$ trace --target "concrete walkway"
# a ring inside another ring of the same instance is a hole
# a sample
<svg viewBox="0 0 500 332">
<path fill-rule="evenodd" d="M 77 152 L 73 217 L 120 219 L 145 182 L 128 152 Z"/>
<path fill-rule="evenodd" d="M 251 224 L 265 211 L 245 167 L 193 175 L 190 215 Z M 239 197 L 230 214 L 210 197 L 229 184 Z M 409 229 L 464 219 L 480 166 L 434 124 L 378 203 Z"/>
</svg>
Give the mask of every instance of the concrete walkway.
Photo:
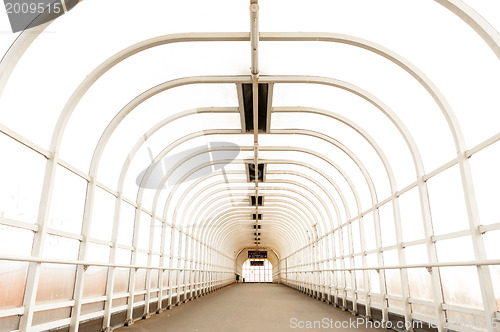
<svg viewBox="0 0 500 332">
<path fill-rule="evenodd" d="M 355 322 L 361 318 L 305 295 L 283 285 L 271 284 L 233 284 L 209 295 L 203 297 L 175 307 L 158 315 L 153 315 L 148 319 L 139 321 L 128 327 L 123 327 L 115 331 L 124 332 L 160 331 L 243 332 L 263 331 L 267 332 L 284 331 L 326 331 L 341 328 L 342 321 L 346 330 L 369 331 L 378 331 L 373 328 L 366 328 L 365 323 L 354 326 L 348 327 L 349 322 Z"/>
</svg>

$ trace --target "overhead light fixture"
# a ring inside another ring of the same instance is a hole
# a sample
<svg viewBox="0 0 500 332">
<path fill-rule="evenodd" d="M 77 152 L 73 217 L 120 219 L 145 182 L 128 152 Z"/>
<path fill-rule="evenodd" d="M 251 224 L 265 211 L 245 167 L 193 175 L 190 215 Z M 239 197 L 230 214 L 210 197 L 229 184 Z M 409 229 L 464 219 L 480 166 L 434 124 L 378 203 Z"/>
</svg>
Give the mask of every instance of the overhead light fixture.
<svg viewBox="0 0 500 332">
<path fill-rule="evenodd" d="M 252 214 L 252 220 L 262 220 L 262 214 L 257 214 L 259 215 L 255 214 Z"/>
<path fill-rule="evenodd" d="M 270 110 L 269 95 L 269 84 L 265 83 L 258 83 L 258 132 L 266 132 L 269 127 L 268 122 L 270 119 L 269 108 Z M 253 88 L 251 83 L 245 83 L 241 85 L 241 93 L 243 105 L 244 118 L 245 124 L 244 130 L 247 132 L 254 132 L 253 113 Z"/>
<path fill-rule="evenodd" d="M 258 206 L 262 206 L 263 204 L 263 196 L 258 196 L 257 200 L 256 197 L 257 196 L 251 196 L 250 199 L 251 206 L 256 206 L 256 204 L 257 202 Z"/>
<path fill-rule="evenodd" d="M 248 162 L 246 166 L 247 176 L 247 180 L 250 182 L 255 182 L 255 166 L 252 162 Z M 258 172 L 258 182 L 264 182 L 265 176 L 264 178 L 265 170 L 265 164 L 261 164 L 259 163 L 257 168 Z"/>
</svg>

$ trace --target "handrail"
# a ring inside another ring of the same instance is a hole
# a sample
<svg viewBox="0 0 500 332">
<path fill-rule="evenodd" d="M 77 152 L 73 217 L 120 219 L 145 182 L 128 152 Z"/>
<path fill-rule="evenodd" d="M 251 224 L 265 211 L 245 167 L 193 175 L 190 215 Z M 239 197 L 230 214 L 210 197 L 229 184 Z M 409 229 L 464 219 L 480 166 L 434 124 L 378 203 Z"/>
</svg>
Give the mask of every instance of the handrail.
<svg viewBox="0 0 500 332">
<path fill-rule="evenodd" d="M 163 270 L 178 271 L 205 272 L 230 273 L 236 273 L 236 271 L 232 268 L 207 264 L 213 266 L 224 269 L 230 270 L 232 271 L 223 271 L 213 270 L 199 269 L 181 268 L 159 267 L 140 265 L 114 264 L 95 262 L 85 262 L 76 260 L 51 259 L 36 257 L 31 257 L 4 255 L 0 255 L 0 261 L 7 261 L 30 262 L 42 263 L 51 264 L 59 264 L 72 265 L 85 266 L 108 267 L 120 268 L 141 269 Z"/>
<path fill-rule="evenodd" d="M 477 266 L 496 265 L 500 265 L 500 260 L 483 260 L 481 261 L 475 261 L 453 262 L 432 263 L 426 264 L 409 264 L 397 266 L 395 265 L 391 266 L 377 267 L 366 267 L 335 269 L 322 269 L 310 270 L 292 271 L 288 271 L 290 269 L 296 268 L 299 266 L 288 267 L 286 271 L 281 271 L 277 273 L 292 273 L 315 272 L 346 272 L 353 271 L 376 270 L 388 270 L 401 269 L 422 268 L 445 267 L 454 267 Z"/>
</svg>

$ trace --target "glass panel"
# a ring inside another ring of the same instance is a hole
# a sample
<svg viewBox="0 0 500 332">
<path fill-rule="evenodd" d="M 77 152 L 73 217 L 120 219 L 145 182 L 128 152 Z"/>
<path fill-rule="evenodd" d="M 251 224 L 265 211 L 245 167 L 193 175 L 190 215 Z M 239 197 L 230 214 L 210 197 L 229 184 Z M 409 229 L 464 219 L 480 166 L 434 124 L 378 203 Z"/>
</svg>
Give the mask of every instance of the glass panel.
<svg viewBox="0 0 500 332">
<path fill-rule="evenodd" d="M 498 132 L 498 114 L 499 96 L 496 92 L 500 87 L 500 64 L 492 51 L 477 33 L 453 13 L 436 2 L 408 1 L 403 2 L 395 0 L 386 1 L 382 4 L 365 0 L 349 2 L 316 1 L 314 7 L 296 0 L 288 1 L 281 0 L 266 4 L 261 11 L 260 30 L 265 31 L 327 31 L 359 37 L 379 44 L 405 57 L 432 79 L 448 100 L 462 125 L 469 144 L 474 145 Z M 312 42 L 282 46 L 287 43 L 265 42 L 260 48 L 262 72 L 268 73 L 317 75 L 333 77 L 360 85 L 380 98 L 397 112 L 415 136 L 429 168 L 436 168 L 453 154 L 451 136 L 443 116 L 424 89 L 398 67 L 388 61 L 369 52 L 346 45 L 337 45 L 325 53 L 323 43 Z M 426 17 L 425 28 L 414 29 L 421 24 L 420 17 Z M 461 80 L 455 80 L 458 67 Z M 489 14 L 495 16 L 496 11 L 492 10 Z M 303 103 L 292 103 L 288 105 L 300 105 Z M 273 48 L 267 44 L 277 44 Z M 304 57 L 313 61 L 303 61 Z M 470 112 L 475 108 L 479 112 Z"/>
<path fill-rule="evenodd" d="M 150 38 L 172 33 L 191 31 L 248 31 L 248 4 L 225 0 L 221 5 L 226 9 L 220 12 L 203 2 L 177 4 L 173 7 L 160 0 L 155 0 L 147 6 L 138 6 L 132 0 L 127 2 L 114 0 L 103 4 L 99 1 L 91 0 L 77 5 L 68 15 L 64 15 L 52 23 L 47 30 L 54 33 L 43 33 L 35 40 L 22 58 L 12 76 L 2 100 L 0 108 L 9 112 L 2 112 L 2 122 L 24 134 L 43 146 L 47 146 L 60 111 L 71 94 L 85 76 L 103 61 L 119 51 L 136 43 Z M 100 95 L 90 104 L 91 108 L 103 110 L 117 110 L 108 106 L 108 100 L 116 101 L 115 95 L 120 95 L 128 100 L 137 94 L 129 92 L 136 90 L 135 81 L 141 81 L 141 91 L 158 84 L 157 78 L 163 76 L 162 80 L 195 75 L 234 74 L 247 73 L 249 60 L 248 43 L 243 43 L 238 47 L 222 47 L 217 51 L 206 47 L 206 43 L 182 47 L 185 43 L 175 51 L 168 50 L 155 56 L 141 58 L 139 64 L 131 63 L 134 73 L 128 72 L 127 68 L 117 77 L 97 87 L 98 91 L 108 91 L 107 95 Z M 87 22 L 89 15 L 93 16 L 92 27 L 81 29 Z M 80 140 L 81 136 L 76 135 L 71 138 L 70 146 Z M 119 7 L 122 15 L 108 16 Z M 125 81 L 130 81 L 119 89 L 114 88 Z M 30 92 L 30 98 L 24 98 L 26 91 Z M 226 10 L 234 11 L 232 15 L 227 15 Z M 12 37 L 8 34 L 4 34 L 10 42 Z M 89 119 L 96 119 L 93 114 L 89 114 Z M 85 120 L 82 127 L 89 129 Z M 172 65 L 165 66 L 167 58 Z M 72 147 L 79 151 L 79 144 Z M 152 63 L 161 65 L 143 66 Z M 137 79 L 131 80 L 132 75 L 136 75 Z M 121 38 L 114 38 L 118 32 Z M 45 52 L 48 48 L 55 52 Z M 51 84 L 46 84 L 49 76 Z M 24 121 L 29 117 L 34 121 Z M 127 103 L 119 102 L 120 107 Z M 52 56 L 57 51 L 58 57 Z M 33 72 L 40 73 L 33 77 Z M 47 125 L 38 126 L 39 122 Z M 89 49 L 93 50 L 89 56 Z"/>
<path fill-rule="evenodd" d="M 17 316 L 1 317 L 0 320 L 0 325 L 2 329 L 2 331 L 9 331 L 18 330 L 19 326 L 20 318 L 22 316 L 15 315 Z"/>
<path fill-rule="evenodd" d="M 179 253 L 179 232 L 176 228 L 175 230 L 174 228 L 171 241 L 173 242 L 173 252 L 171 253 L 173 257 L 178 257 Z"/>
<path fill-rule="evenodd" d="M 483 235 L 483 239 L 485 244 L 486 251 L 486 255 L 488 259 L 500 259 L 500 231 L 490 231 L 492 232 L 488 232 Z"/>
<path fill-rule="evenodd" d="M 71 307 L 67 307 L 65 308 L 61 308 L 50 310 L 35 312 L 33 315 L 33 326 L 56 321 L 59 320 L 70 317 L 71 309 Z"/>
<path fill-rule="evenodd" d="M 369 213 L 363 217 L 362 222 L 364 228 L 365 244 L 365 250 L 372 250 L 376 249 L 376 245 L 375 228 L 373 214 L 371 211 L 370 213 Z"/>
<path fill-rule="evenodd" d="M 33 242 L 33 232 L 29 230 L 26 230 L 8 226 L 0 225 L 0 253 L 8 255 L 29 256 L 31 255 L 31 253 Z"/>
<path fill-rule="evenodd" d="M 141 252 L 137 252 L 136 255 L 136 265 L 143 266 L 147 266 L 148 258 L 148 254 Z"/>
<path fill-rule="evenodd" d="M 128 301 L 128 299 L 126 298 L 121 298 L 117 299 L 114 299 L 112 303 L 112 308 L 114 308 L 122 306 L 127 305 Z"/>
<path fill-rule="evenodd" d="M 500 268 L 497 264 L 497 266 L 494 266 L 490 267 L 492 278 L 494 288 L 496 304 L 497 306 L 497 310 L 500 311 Z"/>
<path fill-rule="evenodd" d="M 23 302 L 28 267 L 28 263 L 0 261 L 0 283 L 3 287 L 0 287 L 0 309 L 7 309 L 22 306 Z"/>
<path fill-rule="evenodd" d="M 382 241 L 382 245 L 385 247 L 390 246 L 396 244 L 396 233 L 394 221 L 393 206 L 392 202 L 389 202 L 378 208 L 380 220 L 381 233 Z"/>
<path fill-rule="evenodd" d="M 129 285 L 129 269 L 121 268 L 117 268 L 115 271 L 115 276 L 113 294 L 123 293 L 128 291 Z"/>
<path fill-rule="evenodd" d="M 409 281 L 410 295 L 412 298 L 424 300 L 429 301 L 433 301 L 433 293 L 430 273 L 425 269 L 408 269 L 408 277 Z"/>
<path fill-rule="evenodd" d="M 170 262 L 168 258 L 170 254 L 171 240 L 171 227 L 167 225 L 166 228 L 165 233 L 165 237 L 164 242 L 165 240 L 164 247 L 164 252 L 163 252 L 166 258 L 165 261 L 166 263 Z"/>
<path fill-rule="evenodd" d="M 90 231 L 90 236 L 93 238 L 109 241 L 111 240 L 111 236 L 114 218 L 114 214 L 116 197 L 101 189 L 97 187 L 95 191 L 94 203 L 92 215 L 92 221 Z"/>
<path fill-rule="evenodd" d="M 427 181 L 428 185 L 429 197 L 431 205 L 432 221 L 435 234 L 437 235 L 459 231 L 468 229 L 469 227 L 465 202 L 463 192 L 463 188 L 461 184 L 460 172 L 457 165 L 432 178 Z"/>
<path fill-rule="evenodd" d="M 346 146 L 361 161 L 368 170 L 375 184 L 377 192 L 380 197 L 386 197 L 390 195 L 390 190 L 386 172 L 380 158 L 366 140 L 361 137 L 357 132 L 336 120 L 327 117 L 314 114 L 292 113 L 273 113 L 271 120 L 272 125 L 272 129 L 304 129 L 323 133 L 335 139 Z M 366 206 L 370 206 L 370 196 L 368 195 Z M 314 148 L 319 153 L 324 151 Z M 357 189 L 365 188 L 365 185 Z M 365 194 L 362 190 L 359 194 Z M 399 154 L 394 153 L 393 155 L 399 156 Z M 354 166 L 349 167 L 354 169 Z"/>
<path fill-rule="evenodd" d="M 3 156 L 5 156 L 0 164 L 0 200 L 2 203 L 0 206 L 0 218 L 8 218 L 29 223 L 35 223 L 37 219 L 39 202 L 41 193 L 45 167 L 44 158 L 38 154 L 15 141 L 0 132 L 0 145 Z"/>
<path fill-rule="evenodd" d="M 110 247 L 102 245 L 97 244 L 89 243 L 87 251 L 87 261 L 94 262 L 104 263 L 108 263 L 109 261 L 110 251 Z"/>
<path fill-rule="evenodd" d="M 439 262 L 452 262 L 469 261 L 474 260 L 474 252 L 472 244 L 471 238 L 467 236 L 448 240 L 440 241 L 436 242 L 436 246 L 438 254 Z"/>
<path fill-rule="evenodd" d="M 369 270 L 368 273 L 370 281 L 370 290 L 371 292 L 380 293 L 380 282 L 379 273 L 376 272 L 378 271 L 373 270 Z M 367 264 L 370 267 L 374 267 L 378 266 L 377 254 L 369 254 L 366 256 Z"/>
<path fill-rule="evenodd" d="M 84 315 L 99 311 L 103 310 L 105 302 L 103 301 L 99 302 L 86 304 L 82 304 L 81 309 L 81 314 Z"/>
<path fill-rule="evenodd" d="M 138 233 L 139 234 L 135 233 L 134 236 L 138 236 L 137 248 L 144 249 L 148 250 L 149 248 L 150 237 L 151 225 L 151 216 L 143 212 L 141 212 L 139 224 L 139 228 Z"/>
<path fill-rule="evenodd" d="M 89 267 L 85 273 L 85 278 L 83 294 L 83 298 L 90 298 L 105 295 L 106 289 L 108 269 L 101 267 Z"/>
<path fill-rule="evenodd" d="M 413 246 L 408 246 L 404 248 L 405 256 L 407 265 L 408 264 L 424 264 L 429 263 L 426 245 L 411 245 Z"/>
<path fill-rule="evenodd" d="M 413 314 L 414 313 L 425 316 L 429 317 L 427 321 L 431 322 L 432 323 L 438 321 L 435 317 L 435 310 L 432 306 L 413 304 L 412 302 L 411 306 Z M 425 322 L 423 326 L 427 325 Z"/>
<path fill-rule="evenodd" d="M 136 271 L 135 280 L 135 291 L 139 291 L 147 289 L 146 288 L 146 270 L 144 269 L 140 269 Z M 134 302 L 136 302 L 135 300 L 134 298 Z"/>
<path fill-rule="evenodd" d="M 29 263 L 5 261 L 0 260 L 0 286 L 0 309 L 4 309 L 21 306 L 23 302 L 24 294 L 28 265 Z M 31 231 L 0 225 L 0 253 L 10 255 L 30 256 L 33 242 L 33 232 Z"/>
<path fill-rule="evenodd" d="M 401 223 L 403 235 L 403 239 L 405 242 L 422 239 L 424 238 L 424 232 L 423 225 L 418 188 L 414 188 L 399 197 L 399 203 L 401 218 Z"/>
<path fill-rule="evenodd" d="M 139 139 L 143 139 L 145 133 L 152 127 L 161 121 L 179 112 L 195 109 L 201 107 L 238 107 L 235 84 L 195 84 L 168 90 L 149 99 L 132 111 L 118 126 L 106 147 L 101 162 L 98 178 L 112 188 L 116 188 L 117 181 L 124 161 L 128 158 L 130 151 Z M 162 150 L 171 143 L 184 136 L 201 130 L 226 128 L 241 129 L 239 114 L 194 114 L 176 120 L 163 127 L 143 146 L 140 152 L 133 161 L 127 174 L 127 185 L 124 192 L 128 197 L 135 197 L 138 186 L 136 182 L 138 177 L 151 162 L 150 153 L 147 148 L 150 147 L 155 157 Z M 164 111 L 168 104 L 168 112 Z"/>
<path fill-rule="evenodd" d="M 84 280 L 84 284 L 83 297 L 94 297 L 101 296 L 105 295 L 107 280 L 108 268 L 104 267 L 98 267 L 90 266 L 85 273 Z M 88 247 L 87 260 L 91 262 L 96 262 L 109 263 L 109 256 L 110 248 L 106 246 L 94 244 L 90 243 Z"/>
<path fill-rule="evenodd" d="M 116 253 L 115 262 L 117 264 L 125 265 L 129 265 L 131 260 L 131 252 L 128 250 L 120 249 L 116 249 Z"/>
<path fill-rule="evenodd" d="M 56 301 L 71 300 L 73 296 L 74 287 L 76 272 L 75 266 L 50 264 L 42 264 L 36 299 L 36 303 L 39 304 Z"/>
<path fill-rule="evenodd" d="M 279 174 L 283 174 L 292 172 L 296 172 L 302 174 L 307 177 L 313 179 L 314 181 L 323 185 L 337 203 L 340 210 L 341 224 L 345 223 L 346 219 L 346 212 L 343 204 L 339 194 L 335 188 L 320 174 L 310 169 L 303 166 L 299 166 L 283 164 L 267 164 L 267 174 L 274 173 Z M 347 197 L 347 204 L 350 204 L 349 198 L 353 197 L 349 187 L 344 187 L 342 183 L 337 182 L 338 186 L 342 188 L 346 188 L 347 192 L 343 192 Z M 334 224 L 337 225 L 336 217 L 334 214 Z M 328 174 L 327 176 L 335 177 L 335 174 Z"/>
<path fill-rule="evenodd" d="M 163 223 L 155 219 L 152 226 L 150 227 L 153 227 L 153 251 L 156 252 L 160 252 L 162 229 L 164 227 Z"/>
<path fill-rule="evenodd" d="M 500 222 L 500 218 L 498 214 L 497 205 L 500 198 L 500 172 L 497 171 L 500 167 L 500 143 L 498 142 L 491 146 L 477 153 L 470 158 L 471 169 L 472 169 L 475 188 L 481 223 L 485 225 Z"/>
<path fill-rule="evenodd" d="M 410 297 L 428 301 L 433 301 L 433 293 L 431 275 L 426 269 L 419 268 L 417 269 L 409 269 L 407 270 L 409 282 Z M 407 265 L 408 264 L 423 264 L 428 263 L 427 254 L 427 249 L 425 245 L 415 245 L 404 248 Z M 422 306 L 413 306 L 415 312 L 431 317 L 435 315 L 434 307 Z"/>
<path fill-rule="evenodd" d="M 43 256 L 47 258 L 61 259 L 76 260 L 78 259 L 79 245 L 80 245 L 79 241 L 63 237 L 55 236 L 51 235 L 47 235 L 44 246 L 43 251 Z"/>
<path fill-rule="evenodd" d="M 121 207 L 120 218 L 120 222 L 118 230 L 118 243 L 125 245 L 131 246 L 133 237 L 134 226 L 134 222 L 136 209 L 131 205 L 123 201 L 122 200 Z"/>
<path fill-rule="evenodd" d="M 76 267 L 71 265 L 55 264 L 42 264 L 36 299 L 36 303 L 39 304 L 54 301 L 68 300 L 72 299 L 76 273 Z M 44 257 L 49 258 L 76 260 L 78 257 L 79 241 L 56 236 L 47 235 L 43 252 Z"/>
<path fill-rule="evenodd" d="M 385 270 L 387 289 L 388 294 L 400 296 L 402 295 L 402 291 L 400 274 L 399 270 L 392 269 L 390 270 Z M 395 266 L 399 265 L 398 253 L 395 249 L 390 251 L 384 251 L 383 253 L 385 266 Z"/>
<path fill-rule="evenodd" d="M 482 309 L 483 305 L 481 299 L 481 295 L 476 267 L 454 267 L 452 268 L 441 268 L 441 279 L 445 303 L 471 308 Z"/>
<path fill-rule="evenodd" d="M 359 226 L 359 222 L 360 221 L 356 220 L 351 223 L 352 227 L 353 243 L 353 245 L 354 253 L 358 253 L 361 252 L 360 233 Z"/>
<path fill-rule="evenodd" d="M 80 234 L 82 225 L 83 214 L 86 192 L 87 183 L 85 180 L 64 168 L 60 166 L 57 166 L 56 175 L 50 213 L 49 225 L 55 228 L 73 233 Z"/>
<path fill-rule="evenodd" d="M 330 180 L 337 185 L 340 190 L 345 197 L 350 208 L 351 217 L 358 215 L 359 211 L 357 212 L 355 200 L 352 189 L 344 177 L 329 164 L 318 158 L 314 158 L 307 154 L 294 152 L 283 152 L 279 154 L 287 160 L 293 161 L 297 158 L 314 168 L 306 171 L 303 166 L 289 165 L 283 163 L 277 164 L 267 164 L 267 170 L 279 171 L 282 170 L 297 170 L 300 166 L 300 173 L 313 174 L 314 178 L 319 180 L 326 185 Z M 329 144 L 318 139 L 301 135 L 300 138 L 293 135 L 265 135 L 260 139 L 259 144 L 271 146 L 282 146 L 284 142 L 288 142 L 288 145 L 308 149 L 313 145 L 317 151 L 324 151 L 326 156 L 334 161 L 348 173 L 347 174 L 357 187 L 357 191 L 364 190 L 366 194 L 366 184 L 361 176 L 360 172 L 356 168 L 352 161 L 346 160 L 345 154 L 340 153 Z M 267 153 L 272 160 L 275 153 Z M 320 150 L 321 146 L 329 150 Z M 330 192 L 336 193 L 335 189 Z M 369 204 L 366 208 L 372 204 Z"/>
<path fill-rule="evenodd" d="M 457 330 L 460 328 L 483 330 L 486 330 L 487 326 L 484 316 L 479 316 L 448 310 L 446 310 L 447 320 L 450 329 Z"/>
<path fill-rule="evenodd" d="M 392 65 L 387 66 L 387 61 L 370 61 L 377 57 L 370 54 L 367 58 L 359 55 L 361 51 L 351 52 L 344 52 L 349 46 L 336 47 L 331 49 L 332 45 L 318 48 L 317 53 L 329 58 L 327 67 L 322 63 L 321 68 L 330 68 L 332 64 L 335 72 L 331 77 L 353 83 L 353 76 L 370 73 L 370 84 L 368 89 L 365 77 L 361 86 L 390 106 L 410 132 L 418 146 L 426 166 L 430 169 L 436 168 L 454 157 L 454 153 L 452 137 L 447 130 L 447 124 L 434 103 L 418 85 L 414 80 L 408 78 L 407 74 L 395 72 Z M 391 120 L 367 101 L 349 92 L 332 87 L 313 84 L 274 84 L 273 107 L 288 107 L 297 105 L 324 109 L 333 111 L 349 119 L 365 130 L 379 145 L 389 159 L 397 181 L 400 187 L 404 187 L 415 180 L 415 170 L 408 147 L 402 135 Z M 344 75 L 344 79 L 336 73 L 346 71 L 346 65 L 357 67 Z M 317 47 L 308 42 L 305 46 L 311 53 Z M 344 54 L 345 59 L 331 63 L 338 54 Z M 377 77 L 387 78 L 382 85 Z M 432 129 L 427 127 L 427 120 L 431 122 Z M 366 66 L 371 69 L 360 69 L 359 65 Z M 388 78 L 394 74 L 399 74 L 392 79 Z M 380 89 L 384 89 L 383 94 L 377 93 Z M 328 76 L 323 71 L 319 76 Z M 377 75 L 374 71 L 380 70 L 381 74 Z M 281 46 L 283 50 L 275 52 L 281 53 L 286 48 Z M 296 51 L 299 45 L 293 44 Z M 280 66 L 273 64 L 273 69 Z M 352 58 L 360 59 L 352 62 Z M 421 120 L 426 119 L 425 125 Z M 413 103 L 408 103 L 409 98 Z"/>
</svg>

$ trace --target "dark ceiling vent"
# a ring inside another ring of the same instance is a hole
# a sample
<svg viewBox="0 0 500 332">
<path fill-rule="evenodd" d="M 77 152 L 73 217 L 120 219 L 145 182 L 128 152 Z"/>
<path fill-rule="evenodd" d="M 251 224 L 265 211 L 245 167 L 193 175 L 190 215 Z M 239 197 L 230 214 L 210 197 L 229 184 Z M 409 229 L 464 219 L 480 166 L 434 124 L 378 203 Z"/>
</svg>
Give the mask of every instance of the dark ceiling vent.
<svg viewBox="0 0 500 332">
<path fill-rule="evenodd" d="M 248 163 L 247 166 L 248 181 L 253 182 L 255 181 L 255 167 L 253 163 Z M 264 180 L 265 164 L 258 164 L 258 169 L 257 167 L 258 173 L 257 171 L 258 178 L 258 182 L 263 182 Z"/>
<path fill-rule="evenodd" d="M 258 196 L 257 200 L 256 200 L 256 196 L 252 196 L 250 197 L 251 203 L 252 206 L 256 206 L 256 201 L 257 201 L 258 206 L 262 206 L 263 204 L 263 196 Z"/>
<path fill-rule="evenodd" d="M 259 84 L 258 87 L 258 132 L 266 132 L 267 126 L 267 115 L 269 95 L 269 84 Z M 242 84 L 242 91 L 244 111 L 245 125 L 245 132 L 254 132 L 253 119 L 253 94 L 252 83 Z"/>
<path fill-rule="evenodd" d="M 252 220 L 262 220 L 262 214 L 258 214 L 258 217 L 256 214 L 252 214 Z"/>
<path fill-rule="evenodd" d="M 253 225 L 253 229 L 261 229 L 261 225 Z"/>
</svg>

